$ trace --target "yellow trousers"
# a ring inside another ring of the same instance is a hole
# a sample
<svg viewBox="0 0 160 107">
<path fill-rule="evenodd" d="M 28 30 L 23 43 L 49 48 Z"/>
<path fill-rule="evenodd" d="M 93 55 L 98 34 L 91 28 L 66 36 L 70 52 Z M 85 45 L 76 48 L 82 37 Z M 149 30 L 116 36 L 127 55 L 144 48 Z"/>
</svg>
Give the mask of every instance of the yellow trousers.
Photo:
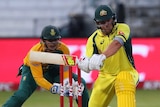
<svg viewBox="0 0 160 107">
<path fill-rule="evenodd" d="M 94 84 L 91 95 L 89 102 L 89 107 L 107 107 L 111 101 L 114 95 L 116 94 L 117 98 L 117 103 L 118 107 L 136 107 L 135 96 L 135 92 L 136 84 L 138 80 L 138 74 L 135 70 L 135 72 L 122 71 L 117 75 L 113 75 L 107 74 L 103 72 L 100 72 L 97 79 Z"/>
</svg>

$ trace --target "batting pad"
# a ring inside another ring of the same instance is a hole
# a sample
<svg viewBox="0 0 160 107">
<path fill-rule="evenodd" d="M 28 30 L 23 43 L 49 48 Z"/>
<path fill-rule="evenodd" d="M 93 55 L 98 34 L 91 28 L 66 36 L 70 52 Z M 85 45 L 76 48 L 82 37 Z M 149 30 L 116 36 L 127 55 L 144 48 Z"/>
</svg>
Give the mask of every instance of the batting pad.
<svg viewBox="0 0 160 107">
<path fill-rule="evenodd" d="M 135 87 L 134 80 L 132 76 L 129 72 L 121 72 L 117 77 L 116 81 L 115 82 L 115 87 L 117 98 L 118 104 L 117 102 L 118 106 L 116 107 L 136 107 L 135 92 Z"/>
</svg>

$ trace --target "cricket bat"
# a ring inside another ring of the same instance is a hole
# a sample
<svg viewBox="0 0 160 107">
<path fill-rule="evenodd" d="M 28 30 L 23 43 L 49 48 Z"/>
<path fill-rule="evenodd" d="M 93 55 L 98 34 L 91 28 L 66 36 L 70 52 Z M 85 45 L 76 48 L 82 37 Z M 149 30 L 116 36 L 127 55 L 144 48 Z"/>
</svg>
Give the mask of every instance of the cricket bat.
<svg viewBox="0 0 160 107">
<path fill-rule="evenodd" d="M 30 61 L 45 63 L 52 64 L 62 65 L 69 66 L 75 66 L 77 64 L 78 58 L 76 55 L 59 54 L 57 53 L 41 52 L 37 51 L 30 51 Z"/>
</svg>

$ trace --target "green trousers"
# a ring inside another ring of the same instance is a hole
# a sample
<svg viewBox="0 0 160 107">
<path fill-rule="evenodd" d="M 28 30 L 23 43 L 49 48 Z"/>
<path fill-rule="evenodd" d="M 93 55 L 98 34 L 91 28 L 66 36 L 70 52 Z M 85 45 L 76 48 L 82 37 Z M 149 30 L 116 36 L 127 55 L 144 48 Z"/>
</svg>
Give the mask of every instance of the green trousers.
<svg viewBox="0 0 160 107">
<path fill-rule="evenodd" d="M 38 87 L 35 81 L 36 80 L 34 80 L 29 67 L 25 66 L 23 66 L 22 71 L 22 76 L 18 90 L 16 91 L 15 92 L 5 103 L 5 104 L 2 105 L 2 107 L 21 107 L 25 101 L 29 98 L 36 89 Z M 83 83 L 85 87 L 82 95 L 82 107 L 88 107 L 89 96 L 88 91 L 86 87 L 86 84 L 84 79 L 82 79 L 82 83 Z M 45 72 L 44 75 L 45 78 L 52 83 L 58 82 L 59 84 L 59 75 L 51 75 L 55 73 L 51 73 L 54 71 L 47 71 L 49 72 Z M 73 77 L 76 82 L 78 80 L 78 76 L 77 75 L 73 73 Z"/>
</svg>

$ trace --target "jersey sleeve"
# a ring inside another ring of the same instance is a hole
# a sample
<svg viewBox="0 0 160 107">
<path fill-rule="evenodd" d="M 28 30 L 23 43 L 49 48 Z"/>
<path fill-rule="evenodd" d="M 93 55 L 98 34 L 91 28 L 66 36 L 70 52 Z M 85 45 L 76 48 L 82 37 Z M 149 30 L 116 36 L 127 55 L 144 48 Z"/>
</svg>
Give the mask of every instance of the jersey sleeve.
<svg viewBox="0 0 160 107">
<path fill-rule="evenodd" d="M 86 55 L 87 57 L 91 57 L 93 53 L 94 49 L 93 44 L 93 38 L 97 33 L 97 31 L 95 31 L 88 39 L 86 45 Z"/>
<path fill-rule="evenodd" d="M 58 49 L 59 51 L 60 49 L 63 53 L 64 54 L 70 54 L 70 51 L 68 47 L 65 43 L 61 42 L 60 41 L 60 45 Z"/>
<path fill-rule="evenodd" d="M 128 25 L 126 24 L 119 24 L 117 29 L 117 33 L 116 38 L 120 38 L 124 41 L 122 42 L 126 42 L 128 39 L 130 35 L 130 29 Z"/>
<path fill-rule="evenodd" d="M 41 43 L 36 44 L 35 46 L 33 46 L 24 59 L 24 64 L 30 67 L 31 72 L 34 79 L 38 86 L 39 86 L 47 90 L 51 90 L 49 89 L 51 88 L 53 84 L 49 82 L 49 81 L 44 78 L 43 73 L 44 72 L 42 67 L 42 63 L 38 62 L 34 62 L 29 60 L 30 51 L 34 50 L 35 51 L 43 51 L 44 47 Z M 57 50 L 64 52 L 62 53 L 65 54 L 70 54 L 69 48 L 63 43 L 61 41 L 60 44 Z M 69 75 L 68 74 L 69 69 L 66 67 L 64 69 L 64 78 L 68 78 Z"/>
<path fill-rule="evenodd" d="M 31 51 L 43 51 L 43 47 L 44 48 L 41 43 L 38 43 L 32 47 L 24 59 L 24 65 L 31 67 L 30 68 L 30 70 L 34 79 L 38 86 L 39 86 L 47 90 L 51 90 L 50 89 L 52 85 L 52 84 L 43 77 L 43 73 L 42 64 L 39 62 L 32 62 L 29 60 L 30 52 Z"/>
<path fill-rule="evenodd" d="M 31 62 L 30 66 L 31 72 L 33 76 L 34 79 L 39 86 L 47 90 L 51 90 L 50 89 L 52 86 L 52 84 L 43 77 L 43 75 L 42 64 L 33 62 Z"/>
</svg>

